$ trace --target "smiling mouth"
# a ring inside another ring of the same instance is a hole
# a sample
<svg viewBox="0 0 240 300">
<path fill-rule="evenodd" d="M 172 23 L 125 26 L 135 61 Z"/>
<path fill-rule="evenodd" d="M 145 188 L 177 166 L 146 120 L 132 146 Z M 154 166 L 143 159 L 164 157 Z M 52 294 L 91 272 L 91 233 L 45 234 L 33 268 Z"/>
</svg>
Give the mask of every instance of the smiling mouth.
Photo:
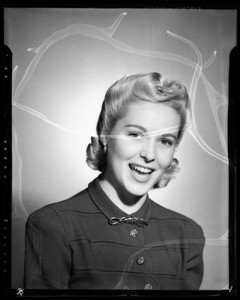
<svg viewBox="0 0 240 300">
<path fill-rule="evenodd" d="M 154 170 L 150 168 L 143 167 L 135 164 L 130 164 L 129 166 L 131 170 L 135 172 L 140 175 L 147 175 L 151 174 Z"/>
</svg>

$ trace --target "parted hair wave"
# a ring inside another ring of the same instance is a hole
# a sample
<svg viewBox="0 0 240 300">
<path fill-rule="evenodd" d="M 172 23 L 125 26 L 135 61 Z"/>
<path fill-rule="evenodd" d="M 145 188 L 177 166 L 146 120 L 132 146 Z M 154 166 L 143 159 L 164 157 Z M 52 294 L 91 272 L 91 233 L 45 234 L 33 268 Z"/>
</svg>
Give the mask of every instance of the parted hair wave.
<svg viewBox="0 0 240 300">
<path fill-rule="evenodd" d="M 172 107 L 181 116 L 181 122 L 177 141 L 178 145 L 190 120 L 190 102 L 186 87 L 178 81 L 174 80 L 168 81 L 162 74 L 155 72 L 150 73 L 140 74 L 125 76 L 111 85 L 106 92 L 99 116 L 96 128 L 97 133 L 97 137 L 91 137 L 91 142 L 87 147 L 86 153 L 87 155 L 87 163 L 92 169 L 97 170 L 103 173 L 105 171 L 107 162 L 107 154 L 104 149 L 103 136 L 109 135 L 117 121 L 127 113 L 128 104 L 139 101 L 145 101 L 157 103 L 163 103 Z M 161 179 L 153 188 L 158 188 L 165 187 L 180 169 L 178 160 L 174 157 L 170 167 L 165 172 Z"/>
</svg>

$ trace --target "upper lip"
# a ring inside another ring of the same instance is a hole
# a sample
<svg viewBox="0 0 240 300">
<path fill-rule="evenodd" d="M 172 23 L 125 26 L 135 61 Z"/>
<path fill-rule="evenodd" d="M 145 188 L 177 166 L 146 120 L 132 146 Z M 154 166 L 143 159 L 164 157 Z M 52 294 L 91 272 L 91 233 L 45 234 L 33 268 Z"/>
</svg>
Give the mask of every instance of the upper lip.
<svg viewBox="0 0 240 300">
<path fill-rule="evenodd" d="M 155 171 L 155 169 L 151 167 L 138 164 L 134 163 L 130 163 L 129 165 L 133 165 L 144 168 L 149 169 L 152 171 Z"/>
</svg>

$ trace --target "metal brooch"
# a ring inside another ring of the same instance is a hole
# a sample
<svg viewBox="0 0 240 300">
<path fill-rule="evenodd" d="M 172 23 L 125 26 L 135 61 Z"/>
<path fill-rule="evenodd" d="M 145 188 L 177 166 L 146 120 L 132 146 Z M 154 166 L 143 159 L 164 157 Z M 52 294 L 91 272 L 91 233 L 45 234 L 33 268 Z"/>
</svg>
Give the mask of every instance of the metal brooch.
<svg viewBox="0 0 240 300">
<path fill-rule="evenodd" d="M 116 217 L 112 217 L 109 222 L 112 225 L 119 225 L 125 223 L 131 224 L 135 224 L 141 227 L 146 226 L 148 226 L 148 221 L 142 218 L 130 216 L 131 217 L 124 217 L 118 218 Z"/>
</svg>

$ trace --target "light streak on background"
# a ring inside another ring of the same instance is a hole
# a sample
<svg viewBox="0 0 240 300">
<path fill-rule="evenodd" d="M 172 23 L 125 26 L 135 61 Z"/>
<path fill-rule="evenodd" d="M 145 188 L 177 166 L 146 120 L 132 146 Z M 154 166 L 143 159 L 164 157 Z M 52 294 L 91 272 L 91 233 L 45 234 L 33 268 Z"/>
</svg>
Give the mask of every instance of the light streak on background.
<svg viewBox="0 0 240 300">
<path fill-rule="evenodd" d="M 54 123 L 42 114 L 32 108 L 16 103 L 22 91 L 31 77 L 44 52 L 52 45 L 58 41 L 70 35 L 81 34 L 93 38 L 104 40 L 113 46 L 120 50 L 140 55 L 174 60 L 178 62 L 183 63 L 195 68 L 191 83 L 189 94 L 191 100 L 193 113 L 192 114 L 192 123 L 189 130 L 194 138 L 202 148 L 204 150 L 209 154 L 217 158 L 226 163 L 228 163 L 228 158 L 221 155 L 215 151 L 204 141 L 197 128 L 195 120 L 195 111 L 194 107 L 197 88 L 199 79 L 202 75 L 203 64 L 201 54 L 196 46 L 190 41 L 182 37 L 168 31 L 167 33 L 172 36 L 183 41 L 193 48 L 197 55 L 198 61 L 196 64 L 182 57 L 169 53 L 145 51 L 134 49 L 123 43 L 121 43 L 114 39 L 108 39 L 113 35 L 120 23 L 123 17 L 127 15 L 127 13 L 122 13 L 111 26 L 105 29 L 101 29 L 90 25 L 82 24 L 74 24 L 62 30 L 55 32 L 37 48 L 30 48 L 27 50 L 37 54 L 30 63 L 21 81 L 14 92 L 12 92 L 13 96 L 13 108 L 16 107 L 21 109 L 43 120 L 43 121 L 64 131 L 77 134 L 77 132 L 73 132 L 67 128 L 59 124 Z M 211 106 L 217 126 L 219 136 L 225 151 L 227 155 L 226 142 L 223 135 L 216 112 L 216 103 L 217 101 L 212 98 L 211 86 L 204 76 L 204 84 L 210 90 L 209 101 L 212 105 Z M 13 82 L 15 83 L 16 74 L 18 67 L 15 67 L 13 73 Z M 15 150 L 20 160 L 21 158 L 20 154 L 17 149 L 17 145 L 14 144 Z M 15 173 L 21 177 L 21 171 Z M 22 202 L 22 197 L 19 197 L 18 202 Z M 206 63 L 206 67 L 210 66 L 210 63 Z M 21 203 L 20 208 L 24 207 L 23 203 Z M 18 215 L 22 215 L 22 212 L 19 212 Z M 21 178 L 17 179 L 21 182 Z M 211 63 L 214 63 L 212 58 Z M 222 103 L 227 105 L 227 102 Z"/>
<path fill-rule="evenodd" d="M 228 106 L 228 97 L 213 87 L 207 78 L 206 74 L 208 70 L 216 61 L 218 54 L 218 49 L 209 49 L 210 53 L 204 63 L 201 52 L 193 42 L 182 35 L 177 34 L 169 30 L 165 30 L 165 34 L 175 40 L 188 46 L 192 50 L 196 57 L 196 62 L 183 56 L 171 52 L 178 50 L 179 45 L 175 48 L 168 47 L 169 52 L 163 51 L 142 50 L 138 48 L 133 47 L 117 38 L 116 35 L 126 20 L 131 17 L 131 10 L 128 12 L 117 13 L 112 10 L 109 15 L 115 15 L 115 20 L 110 26 L 103 28 L 89 24 L 75 23 L 52 32 L 38 47 L 30 47 L 27 49 L 29 53 L 34 55 L 33 59 L 29 62 L 21 80 L 19 80 L 20 72 L 19 64 L 15 66 L 12 73 L 12 85 L 13 89 L 12 93 L 13 115 L 21 111 L 39 119 L 48 125 L 59 130 L 65 134 L 80 139 L 88 135 L 81 130 L 75 130 L 48 117 L 45 112 L 40 111 L 27 105 L 19 103 L 20 99 L 25 99 L 22 95 L 34 76 L 34 72 L 37 68 L 46 51 L 56 43 L 66 38 L 80 35 L 87 38 L 104 42 L 114 49 L 126 55 L 131 55 L 132 59 L 136 56 L 157 60 L 174 62 L 188 68 L 188 72 L 190 81 L 189 88 L 189 93 L 192 105 L 192 117 L 188 129 L 189 135 L 192 139 L 200 148 L 203 151 L 224 165 L 228 167 L 228 155 L 226 139 L 223 132 L 218 112 L 219 108 Z M 21 155 L 21 151 L 19 145 L 18 128 L 13 123 L 13 140 L 12 144 L 13 154 L 13 218 L 20 219 L 25 222 L 29 214 L 29 210 L 24 202 L 23 190 L 22 190 L 24 159 Z M 205 97 L 204 102 L 208 101 L 212 114 L 216 128 L 216 134 L 222 147 L 224 154 L 218 149 L 216 149 L 206 141 L 198 126 L 198 105 L 200 84 L 205 89 Z M 224 246 L 226 249 L 228 245 L 228 231 L 224 229 L 224 233 L 218 234 L 219 237 L 213 238 L 206 236 L 206 246 Z M 131 256 L 126 264 L 127 269 L 131 264 Z M 227 282 L 221 284 L 222 288 L 227 287 Z M 156 35 L 155 38 L 160 40 L 161 36 Z M 123 283 L 124 274 L 119 284 Z M 205 260 L 211 259 L 209 255 Z M 52 9 L 47 9 L 50 14 Z M 157 71 L 157 68 L 149 71 Z M 227 273 L 224 279 L 227 280 Z M 93 177 L 97 177 L 95 172 Z M 91 13 L 87 10 L 86 14 Z M 43 206 L 39 203 L 39 207 Z"/>
<path fill-rule="evenodd" d="M 168 34 L 185 42 L 194 49 L 198 57 L 198 62 L 195 64 L 189 60 L 174 54 L 157 52 L 145 51 L 134 49 L 114 39 L 109 39 L 113 35 L 120 23 L 123 17 L 127 15 L 127 13 L 122 13 L 111 26 L 105 29 L 101 29 L 90 25 L 82 24 L 74 24 L 62 30 L 55 32 L 37 48 L 30 48 L 27 50 L 37 54 L 30 63 L 22 79 L 15 92 L 13 90 L 13 105 L 28 112 L 33 115 L 40 118 L 44 121 L 65 131 L 71 131 L 66 128 L 49 120 L 43 115 L 36 111 L 23 105 L 19 105 L 17 102 L 18 98 L 31 76 L 45 51 L 56 42 L 68 36 L 76 34 L 82 34 L 82 35 L 98 39 L 104 40 L 113 46 L 120 50 L 144 56 L 174 60 L 178 62 L 183 63 L 195 68 L 191 84 L 189 93 L 192 104 L 193 112 L 192 121 L 193 125 L 190 130 L 191 134 L 202 148 L 209 154 L 221 160 L 226 163 L 228 163 L 228 158 L 219 154 L 206 144 L 199 132 L 196 126 L 195 117 L 195 112 L 194 108 L 196 92 L 199 79 L 202 75 L 202 59 L 201 54 L 196 46 L 190 41 L 182 37 L 167 31 Z M 217 102 L 213 95 L 211 86 L 205 77 L 203 77 L 204 83 L 208 91 L 209 100 L 217 126 L 219 137 L 227 155 L 227 147 L 217 114 L 216 112 L 217 108 L 216 104 Z M 15 84 L 15 79 L 18 66 L 15 66 L 13 73 L 13 81 Z M 225 101 L 219 105 L 226 105 L 227 101 Z M 207 68 L 210 64 L 209 62 L 206 64 Z"/>
</svg>

